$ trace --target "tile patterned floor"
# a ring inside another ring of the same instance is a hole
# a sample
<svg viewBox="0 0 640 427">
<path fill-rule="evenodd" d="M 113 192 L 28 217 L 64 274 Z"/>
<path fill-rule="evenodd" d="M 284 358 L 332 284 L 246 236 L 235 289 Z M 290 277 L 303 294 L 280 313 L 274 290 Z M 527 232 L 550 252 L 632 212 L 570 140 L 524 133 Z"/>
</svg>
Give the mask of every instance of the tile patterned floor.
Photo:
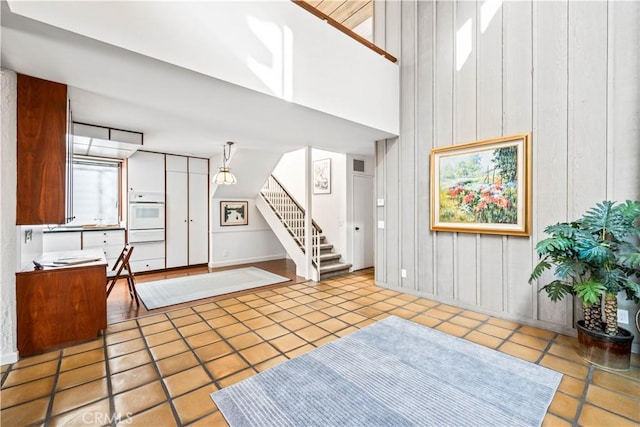
<svg viewBox="0 0 640 427">
<path fill-rule="evenodd" d="M 549 426 L 638 426 L 640 422 L 640 357 L 633 355 L 631 370 L 624 372 L 609 372 L 587 365 L 574 352 L 575 339 L 375 286 L 371 269 L 317 283 L 299 283 L 192 306 L 110 325 L 105 336 L 93 341 L 21 360 L 15 364 L 2 366 L 0 423 L 7 426 L 48 425 L 225 426 L 225 420 L 210 399 L 209 394 L 392 314 L 562 372 L 564 376 L 543 424 Z"/>
</svg>

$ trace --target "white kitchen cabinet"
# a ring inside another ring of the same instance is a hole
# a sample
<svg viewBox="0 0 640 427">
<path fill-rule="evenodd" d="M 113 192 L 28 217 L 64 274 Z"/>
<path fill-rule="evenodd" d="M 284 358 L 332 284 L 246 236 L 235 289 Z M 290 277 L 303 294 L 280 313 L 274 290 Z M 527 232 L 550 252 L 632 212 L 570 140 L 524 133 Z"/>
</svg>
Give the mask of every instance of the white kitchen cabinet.
<svg viewBox="0 0 640 427">
<path fill-rule="evenodd" d="M 82 246 L 81 231 L 57 231 L 55 232 L 43 233 L 43 252 L 66 251 L 82 250 Z"/>
<path fill-rule="evenodd" d="M 166 235 L 167 249 L 166 260 L 167 268 L 179 267 L 188 265 L 188 245 L 189 235 L 188 212 L 188 174 L 184 172 L 167 171 L 166 196 Z"/>
<path fill-rule="evenodd" d="M 145 192 L 159 192 L 164 193 L 165 189 L 165 155 L 161 153 L 157 153 L 138 151 L 130 157 L 127 162 L 128 188 L 129 191 Z"/>
<path fill-rule="evenodd" d="M 125 235 L 124 230 L 91 230 L 91 231 L 82 231 L 82 249 L 99 249 L 104 252 L 108 263 L 108 269 L 111 269 L 122 251 L 125 244 Z"/>
<path fill-rule="evenodd" d="M 208 263 L 208 160 L 179 156 L 167 155 L 166 196 L 167 228 L 166 249 L 167 268 Z"/>
<path fill-rule="evenodd" d="M 208 231 L 209 203 L 209 192 L 208 183 L 209 179 L 208 170 L 208 161 L 204 159 L 189 158 L 189 186 L 188 190 L 189 198 L 189 265 L 194 265 L 208 262 L 208 239 L 209 235 Z"/>
<path fill-rule="evenodd" d="M 143 242 L 133 243 L 132 245 L 134 249 L 130 259 L 130 263 L 133 273 L 165 269 L 165 242 L 159 241 L 161 242 Z"/>
</svg>

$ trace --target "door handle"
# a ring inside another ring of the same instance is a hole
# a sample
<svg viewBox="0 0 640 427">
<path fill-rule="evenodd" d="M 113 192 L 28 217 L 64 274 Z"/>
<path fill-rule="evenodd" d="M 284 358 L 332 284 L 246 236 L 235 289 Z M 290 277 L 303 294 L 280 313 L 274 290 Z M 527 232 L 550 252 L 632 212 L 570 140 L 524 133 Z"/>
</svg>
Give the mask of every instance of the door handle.
<svg viewBox="0 0 640 427">
<path fill-rule="evenodd" d="M 358 231 L 359 231 L 360 228 L 359 227 L 355 227 L 355 230 Z"/>
</svg>

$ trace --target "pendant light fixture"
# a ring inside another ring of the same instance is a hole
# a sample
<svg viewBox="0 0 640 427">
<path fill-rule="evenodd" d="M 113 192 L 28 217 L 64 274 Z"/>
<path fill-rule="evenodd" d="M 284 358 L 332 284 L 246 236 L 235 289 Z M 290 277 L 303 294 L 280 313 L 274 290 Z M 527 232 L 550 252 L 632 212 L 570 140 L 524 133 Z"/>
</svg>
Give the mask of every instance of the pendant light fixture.
<svg viewBox="0 0 640 427">
<path fill-rule="evenodd" d="M 223 148 L 223 166 L 219 168 L 219 171 L 213 179 L 213 183 L 219 185 L 227 185 L 236 184 L 237 181 L 235 176 L 230 172 L 230 168 L 227 167 L 227 161 L 229 160 L 231 153 L 231 147 L 235 142 L 228 142 Z"/>
</svg>

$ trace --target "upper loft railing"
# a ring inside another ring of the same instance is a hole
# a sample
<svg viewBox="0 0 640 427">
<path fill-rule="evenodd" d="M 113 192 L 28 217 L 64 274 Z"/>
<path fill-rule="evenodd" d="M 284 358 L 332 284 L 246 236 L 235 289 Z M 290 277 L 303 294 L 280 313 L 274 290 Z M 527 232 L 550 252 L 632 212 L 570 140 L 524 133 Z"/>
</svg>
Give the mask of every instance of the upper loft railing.
<svg viewBox="0 0 640 427">
<path fill-rule="evenodd" d="M 379 54 L 383 56 L 395 64 L 398 59 L 374 44 L 332 18 L 303 0 L 290 0 L 294 3 L 321 19 L 325 21 L 340 31 L 354 39 Z"/>
</svg>

